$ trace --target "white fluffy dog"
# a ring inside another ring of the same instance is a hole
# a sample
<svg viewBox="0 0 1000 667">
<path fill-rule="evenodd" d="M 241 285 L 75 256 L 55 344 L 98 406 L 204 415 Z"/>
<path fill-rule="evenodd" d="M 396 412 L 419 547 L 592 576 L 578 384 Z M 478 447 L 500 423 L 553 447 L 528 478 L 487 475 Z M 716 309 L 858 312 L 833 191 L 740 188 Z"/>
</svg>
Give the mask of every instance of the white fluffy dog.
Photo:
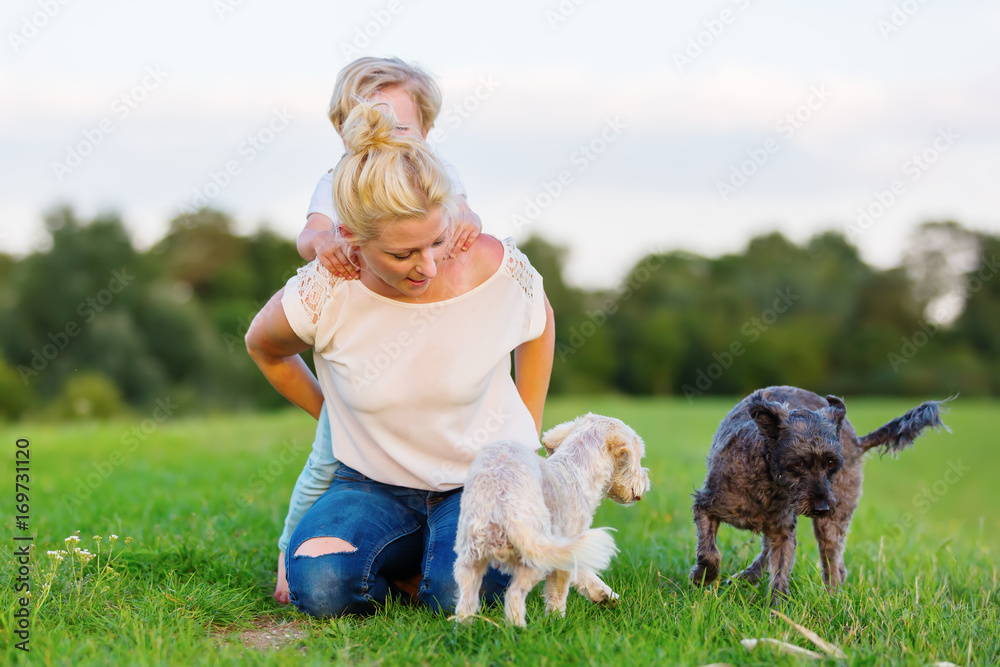
<svg viewBox="0 0 1000 667">
<path fill-rule="evenodd" d="M 506 441 L 486 445 L 473 463 L 463 491 L 455 550 L 459 554 L 453 571 L 459 588 L 456 619 L 468 620 L 479 611 L 481 582 L 490 564 L 513 576 L 505 595 L 505 615 L 510 624 L 525 627 L 526 596 L 538 582 L 545 578 L 546 613 L 557 611 L 564 616 L 570 583 L 594 602 L 615 602 L 618 597 L 595 573 L 607 567 L 616 550 L 612 536 L 604 529 L 590 529 L 595 511 L 604 496 L 624 505 L 635 502 L 649 490 L 648 470 L 640 466 L 645 446 L 640 436 L 618 419 L 588 414 L 548 430 L 541 439 L 549 455 L 546 459 L 514 442 Z"/>
</svg>

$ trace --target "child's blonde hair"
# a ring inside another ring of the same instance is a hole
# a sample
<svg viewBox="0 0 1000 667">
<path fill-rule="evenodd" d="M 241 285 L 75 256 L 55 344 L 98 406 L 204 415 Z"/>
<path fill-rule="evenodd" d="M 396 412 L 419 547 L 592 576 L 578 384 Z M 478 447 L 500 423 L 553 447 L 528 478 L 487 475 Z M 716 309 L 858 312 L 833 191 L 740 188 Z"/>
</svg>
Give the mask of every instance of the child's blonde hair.
<svg viewBox="0 0 1000 667">
<path fill-rule="evenodd" d="M 344 123 L 342 134 L 347 151 L 334 170 L 333 196 L 339 220 L 353 233 L 355 243 L 364 244 L 380 235 L 380 224 L 392 220 L 426 218 L 436 207 L 441 207 L 446 220 L 450 220 L 453 206 L 451 181 L 441 160 L 420 139 L 392 134 L 398 122 L 390 104 L 383 102 L 367 102 L 358 100 Z"/>
<path fill-rule="evenodd" d="M 401 86 L 413 101 L 416 107 L 421 127 L 421 133 L 426 135 L 433 125 L 442 106 L 442 96 L 438 86 L 431 76 L 419 68 L 408 64 L 397 58 L 363 57 L 349 64 L 339 73 L 330 104 L 328 115 L 339 135 L 343 136 L 343 126 L 358 99 L 369 100 L 374 94 L 392 86 Z"/>
</svg>

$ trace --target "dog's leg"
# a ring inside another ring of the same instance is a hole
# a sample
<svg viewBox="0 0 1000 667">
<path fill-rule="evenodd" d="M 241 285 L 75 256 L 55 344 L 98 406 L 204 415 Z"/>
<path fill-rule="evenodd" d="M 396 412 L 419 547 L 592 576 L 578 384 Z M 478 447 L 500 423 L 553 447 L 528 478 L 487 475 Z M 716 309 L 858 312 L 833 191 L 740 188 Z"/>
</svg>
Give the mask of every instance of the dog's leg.
<svg viewBox="0 0 1000 667">
<path fill-rule="evenodd" d="M 856 463 L 846 465 L 838 474 L 833 485 L 833 492 L 838 501 L 832 514 L 828 516 L 813 519 L 813 528 L 819 550 L 824 583 L 831 592 L 838 588 L 846 578 L 847 572 L 844 562 L 844 556 L 847 534 L 853 514 L 859 503 L 863 478 L 863 460 L 859 459 Z"/>
<path fill-rule="evenodd" d="M 770 583 L 772 591 L 772 603 L 787 598 L 790 578 L 794 563 L 796 540 L 794 524 L 783 532 L 775 532 L 770 535 L 770 548 L 769 552 L 770 570 Z"/>
<path fill-rule="evenodd" d="M 697 585 L 706 585 L 712 582 L 718 577 L 721 555 L 716 544 L 716 540 L 719 521 L 713 517 L 709 516 L 705 510 L 695 506 L 694 511 L 694 520 L 697 530 L 698 536 L 696 557 L 697 562 L 690 575 L 692 582 Z"/>
<path fill-rule="evenodd" d="M 566 605 L 570 586 L 571 574 L 570 572 L 559 570 L 555 570 L 547 576 L 544 591 L 544 595 L 546 602 L 546 615 L 557 611 L 563 619 L 566 614 Z"/>
<path fill-rule="evenodd" d="M 752 585 L 757 583 L 764 572 L 765 567 L 769 567 L 769 558 L 770 544 L 767 536 L 762 536 L 762 549 L 753 562 L 744 570 L 733 576 L 727 583 L 733 583 L 736 581 L 744 581 Z"/>
<path fill-rule="evenodd" d="M 611 606 L 617 604 L 619 597 L 597 574 L 592 571 L 583 569 L 579 569 L 572 579 L 571 583 L 580 593 L 595 603 L 600 604 L 607 604 Z"/>
<path fill-rule="evenodd" d="M 456 582 L 459 588 L 459 596 L 455 614 L 459 622 L 469 622 L 474 615 L 479 611 L 480 601 L 480 591 L 483 579 L 488 569 L 489 561 L 469 562 L 461 560 L 456 563 L 454 573 Z"/>
<path fill-rule="evenodd" d="M 543 575 L 531 568 L 519 564 L 515 570 L 505 595 L 504 604 L 505 616 L 508 622 L 519 627 L 526 627 L 526 598 L 528 594 L 541 579 Z"/>
<path fill-rule="evenodd" d="M 844 562 L 844 553 L 846 542 L 847 532 L 853 512 L 853 508 L 848 509 L 841 514 L 841 507 L 838 507 L 833 516 L 813 519 L 813 527 L 819 550 L 824 582 L 830 592 L 836 590 L 843 582 L 847 574 Z"/>
</svg>

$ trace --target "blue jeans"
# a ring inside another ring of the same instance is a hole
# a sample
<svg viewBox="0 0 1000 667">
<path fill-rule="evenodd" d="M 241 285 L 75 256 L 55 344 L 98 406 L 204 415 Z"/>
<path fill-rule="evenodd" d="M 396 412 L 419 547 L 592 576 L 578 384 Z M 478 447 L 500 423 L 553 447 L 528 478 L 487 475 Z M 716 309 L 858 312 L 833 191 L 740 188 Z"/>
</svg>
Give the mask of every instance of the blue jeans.
<svg viewBox="0 0 1000 667">
<path fill-rule="evenodd" d="M 329 490 L 309 509 L 293 532 L 285 558 L 290 599 L 300 611 L 318 617 L 340 616 L 346 614 L 371 614 L 391 597 L 403 597 L 390 582 L 422 575 L 417 600 L 435 612 L 454 613 L 458 592 L 452 571 L 457 556 L 454 550 L 462 489 L 445 492 L 433 492 L 379 483 L 342 464 L 337 470 Z M 340 538 L 357 548 L 353 551 L 311 556 L 294 556 L 300 545 L 314 537 Z M 491 567 L 483 582 L 481 593 L 487 603 L 497 603 L 510 580 Z"/>
</svg>

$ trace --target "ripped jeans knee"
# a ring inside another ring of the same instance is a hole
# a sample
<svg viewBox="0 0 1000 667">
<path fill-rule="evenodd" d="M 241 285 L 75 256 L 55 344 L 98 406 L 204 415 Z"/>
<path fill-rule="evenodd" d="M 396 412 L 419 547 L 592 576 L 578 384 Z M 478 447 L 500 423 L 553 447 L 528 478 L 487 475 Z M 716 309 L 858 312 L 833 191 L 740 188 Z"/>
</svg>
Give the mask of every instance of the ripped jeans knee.
<svg viewBox="0 0 1000 667">
<path fill-rule="evenodd" d="M 285 557 L 290 600 L 304 613 L 321 617 L 373 613 L 391 597 L 409 598 L 392 583 L 422 577 L 417 597 L 419 602 L 437 612 L 452 613 L 457 594 L 452 572 L 455 556 L 454 547 L 461 494 L 459 490 L 448 492 L 433 492 L 381 484 L 342 464 L 337 471 L 330 489 L 309 509 L 293 532 Z M 508 578 L 490 569 L 492 585 L 483 587 L 494 598 L 502 594 Z"/>
</svg>

